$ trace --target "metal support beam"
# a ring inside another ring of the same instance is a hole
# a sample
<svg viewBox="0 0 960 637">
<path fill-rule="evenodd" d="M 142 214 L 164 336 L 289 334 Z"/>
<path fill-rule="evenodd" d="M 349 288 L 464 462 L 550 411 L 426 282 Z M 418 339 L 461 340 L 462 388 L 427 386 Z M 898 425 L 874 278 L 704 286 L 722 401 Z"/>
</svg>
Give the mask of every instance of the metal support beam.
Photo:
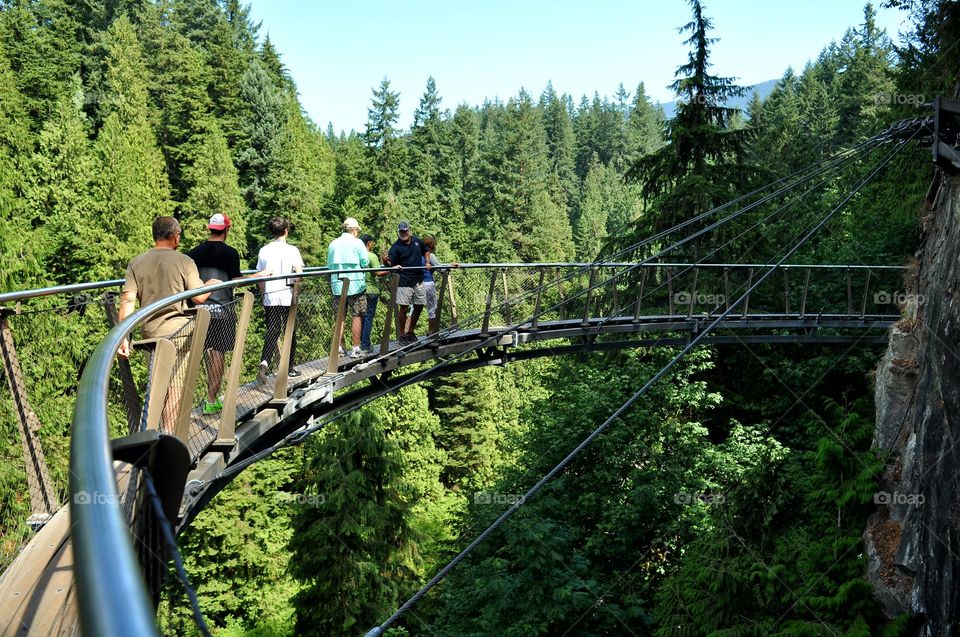
<svg viewBox="0 0 960 637">
<path fill-rule="evenodd" d="M 954 175 L 960 172 L 960 119 L 960 100 L 939 96 L 934 99 L 934 130 L 932 148 L 933 161 L 939 167 L 949 174 Z"/>
</svg>

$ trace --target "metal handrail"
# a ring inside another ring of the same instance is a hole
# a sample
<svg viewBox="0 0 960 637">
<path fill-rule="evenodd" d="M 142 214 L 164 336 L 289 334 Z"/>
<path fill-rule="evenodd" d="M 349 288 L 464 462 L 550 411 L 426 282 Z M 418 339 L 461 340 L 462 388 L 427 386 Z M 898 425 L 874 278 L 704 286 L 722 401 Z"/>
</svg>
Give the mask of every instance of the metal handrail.
<svg viewBox="0 0 960 637">
<path fill-rule="evenodd" d="M 138 324 L 172 304 L 209 292 L 277 280 L 310 279 L 347 273 L 396 272 L 394 267 L 339 270 L 312 268 L 305 272 L 234 280 L 183 292 L 157 301 L 136 311 L 112 328 L 94 350 L 80 379 L 74 414 L 70 461 L 71 478 L 70 485 L 74 566 L 82 630 L 88 635 L 156 634 L 155 618 L 130 541 L 129 532 L 120 509 L 110 448 L 107 401 L 110 371 L 119 346 Z M 659 263 L 545 263 L 523 264 L 446 264 L 433 268 L 438 270 L 491 268 L 531 268 L 673 267 L 682 266 L 722 268 L 776 267 L 771 264 L 676 264 Z M 110 281 L 0 295 L 0 302 L 19 294 L 24 298 L 116 285 L 121 281 Z M 780 268 L 866 270 L 897 270 L 902 266 L 880 266 L 811 264 L 776 266 Z M 422 266 L 403 269 L 419 270 Z"/>
<path fill-rule="evenodd" d="M 588 268 L 636 267 L 649 268 L 663 267 L 728 268 L 770 267 L 770 264 L 747 263 L 707 263 L 655 262 L 640 261 L 642 262 L 549 262 L 527 263 L 479 263 L 441 264 L 430 268 L 434 270 L 471 269 L 493 267 L 513 269 L 518 268 L 538 268 L 555 267 Z M 0 293 L 0 304 L 53 295 L 86 291 L 121 286 L 126 279 L 107 280 Z M 783 264 L 778 269 L 839 269 L 862 270 L 905 270 L 907 266 L 893 265 L 826 264 Z M 331 270 L 318 266 L 304 267 L 303 274 L 370 273 L 395 271 L 394 267 L 364 268 L 345 270 Z M 406 267 L 405 270 L 424 270 L 425 266 Z M 241 270 L 244 275 L 255 274 L 257 270 Z M 294 278 L 292 274 L 278 278 Z M 265 276 L 258 281 L 268 280 Z"/>
</svg>

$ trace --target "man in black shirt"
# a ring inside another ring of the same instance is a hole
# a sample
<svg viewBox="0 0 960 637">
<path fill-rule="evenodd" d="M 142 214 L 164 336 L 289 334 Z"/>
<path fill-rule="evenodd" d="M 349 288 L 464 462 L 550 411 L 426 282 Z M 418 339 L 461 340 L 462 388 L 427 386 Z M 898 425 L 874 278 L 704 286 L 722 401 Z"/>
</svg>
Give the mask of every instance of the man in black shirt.
<svg viewBox="0 0 960 637">
<path fill-rule="evenodd" d="M 233 350 L 236 336 L 236 318 L 233 288 L 214 291 L 203 305 L 210 313 L 211 319 L 204 347 L 206 356 L 208 376 L 207 397 L 201 409 L 204 414 L 214 414 L 222 411 L 222 402 L 217 396 L 222 382 L 224 367 L 225 352 Z M 224 281 L 241 278 L 239 253 L 225 242 L 232 222 L 226 214 L 217 213 L 211 217 L 208 226 L 211 236 L 188 253 L 196 264 L 202 279 L 216 278 Z"/>
<path fill-rule="evenodd" d="M 416 341 L 415 328 L 426 301 L 426 294 L 423 283 L 424 268 L 430 269 L 430 251 L 420 238 L 412 235 L 409 223 L 402 221 L 398 225 L 398 239 L 390 248 L 385 263 L 401 270 L 396 299 L 398 310 L 396 319 L 398 339 L 402 345 Z M 408 328 L 407 324 L 407 311 L 410 304 L 414 305 Z M 415 268 L 405 272 L 403 268 Z"/>
</svg>

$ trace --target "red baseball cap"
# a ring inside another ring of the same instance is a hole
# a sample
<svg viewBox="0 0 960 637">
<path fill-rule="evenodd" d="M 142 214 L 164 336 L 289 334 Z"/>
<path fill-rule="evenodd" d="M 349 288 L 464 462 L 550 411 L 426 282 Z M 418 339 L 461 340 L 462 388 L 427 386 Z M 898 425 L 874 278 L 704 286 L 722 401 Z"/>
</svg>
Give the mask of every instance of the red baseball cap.
<svg viewBox="0 0 960 637">
<path fill-rule="evenodd" d="M 217 213 L 212 216 L 208 224 L 208 229 L 215 230 L 223 230 L 231 226 L 231 219 L 225 214 Z"/>
</svg>

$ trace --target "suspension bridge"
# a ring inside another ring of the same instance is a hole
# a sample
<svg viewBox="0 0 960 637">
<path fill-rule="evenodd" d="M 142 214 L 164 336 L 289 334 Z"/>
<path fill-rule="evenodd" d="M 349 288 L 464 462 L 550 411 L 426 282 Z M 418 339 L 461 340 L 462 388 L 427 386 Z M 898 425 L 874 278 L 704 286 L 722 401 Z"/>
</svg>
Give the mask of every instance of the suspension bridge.
<svg viewBox="0 0 960 637">
<path fill-rule="evenodd" d="M 331 313 L 330 279 L 343 273 L 314 268 L 290 278 L 294 292 L 276 367 L 267 377 L 258 371 L 264 333 L 260 293 L 252 280 L 230 281 L 206 289 L 234 289 L 237 340 L 223 370 L 223 411 L 207 415 L 197 405 L 209 388 L 203 345 L 211 317 L 203 307 L 193 309 L 190 329 L 173 338 L 136 341 L 129 361 L 115 357 L 121 342 L 149 317 L 198 293 L 195 289 L 144 307 L 118 324 L 116 308 L 120 279 L 0 294 L 0 353 L 21 436 L 31 511 L 25 531 L 0 578 L 0 629 L 5 635 L 83 632 L 88 635 L 156 635 L 155 612 L 169 561 L 174 561 L 202 633 L 206 629 L 176 550 L 176 536 L 241 471 L 280 448 L 299 443 L 331 421 L 401 387 L 486 365 L 503 365 L 532 358 L 628 348 L 672 347 L 677 355 L 653 377 L 639 380 L 638 392 L 393 615 L 369 633 L 376 636 L 396 621 L 494 530 L 696 346 L 758 343 L 885 344 L 889 328 L 911 312 L 910 273 L 898 263 L 802 263 L 796 256 L 902 149 L 918 139 L 932 140 L 935 160 L 960 167 L 955 151 L 957 104 L 937 103 L 937 117 L 901 122 L 860 144 L 591 263 L 469 264 L 437 267 L 438 329 L 410 344 L 393 340 L 398 275 L 391 269 L 383 316 L 377 317 L 378 349 L 358 358 L 342 355 L 347 285 Z M 75 354 L 77 369 L 43 369 L 46 374 L 80 374 L 73 413 L 69 472 L 48 466 L 39 435 L 41 427 L 22 365 L 44 366 L 44 353 L 32 350 L 30 336 L 55 328 Z M 747 254 L 775 224 L 789 229 L 760 262 L 729 257 Z M 820 196 L 842 176 L 846 188 L 816 215 L 796 212 L 802 202 Z"/>
</svg>

